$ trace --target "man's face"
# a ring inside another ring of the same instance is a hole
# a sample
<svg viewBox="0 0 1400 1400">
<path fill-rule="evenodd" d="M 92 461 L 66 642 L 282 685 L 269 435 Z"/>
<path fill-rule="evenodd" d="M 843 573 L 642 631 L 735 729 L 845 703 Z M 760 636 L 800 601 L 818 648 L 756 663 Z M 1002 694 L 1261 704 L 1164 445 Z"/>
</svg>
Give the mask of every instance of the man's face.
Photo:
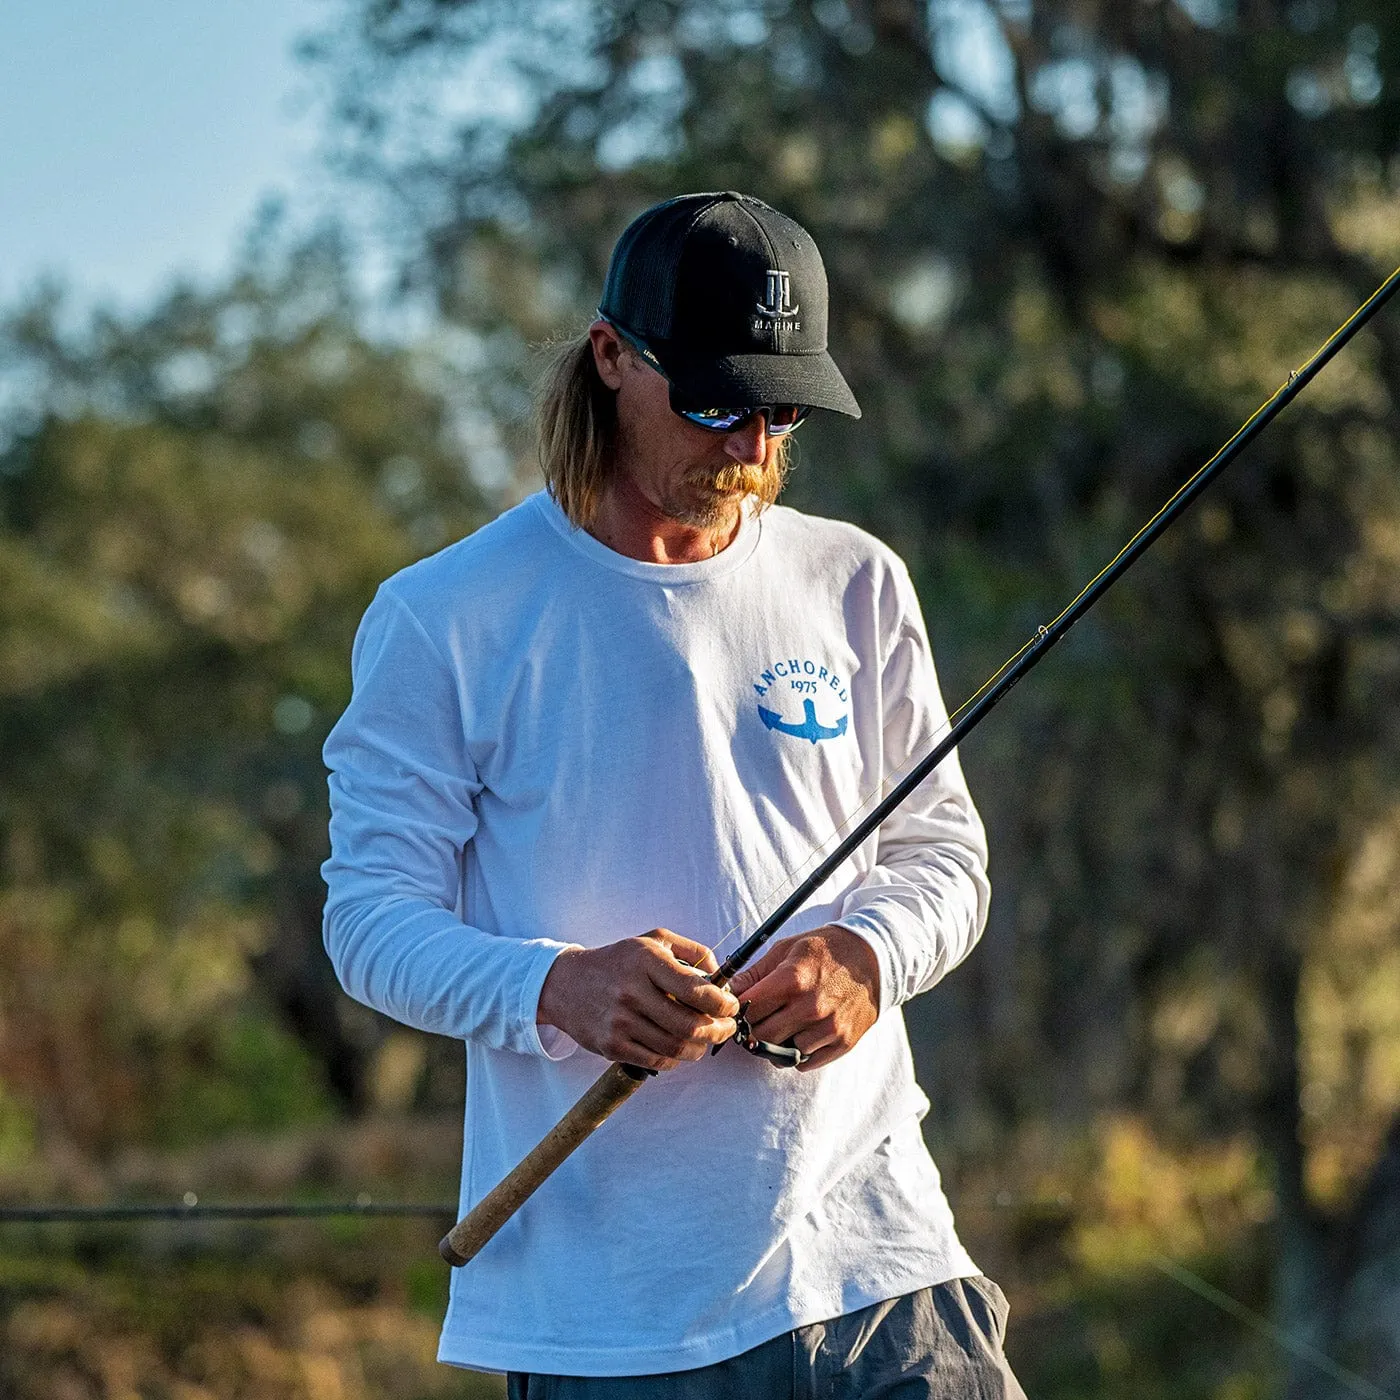
<svg viewBox="0 0 1400 1400">
<path fill-rule="evenodd" d="M 734 510 L 748 495 L 776 495 L 779 443 L 767 434 L 764 417 L 756 414 L 729 432 L 714 432 L 691 423 L 670 409 L 668 381 L 649 365 L 604 322 L 596 322 L 591 331 L 596 365 L 604 382 L 617 391 L 616 466 L 647 501 L 666 518 L 696 528 L 710 528 L 732 519 Z"/>
</svg>

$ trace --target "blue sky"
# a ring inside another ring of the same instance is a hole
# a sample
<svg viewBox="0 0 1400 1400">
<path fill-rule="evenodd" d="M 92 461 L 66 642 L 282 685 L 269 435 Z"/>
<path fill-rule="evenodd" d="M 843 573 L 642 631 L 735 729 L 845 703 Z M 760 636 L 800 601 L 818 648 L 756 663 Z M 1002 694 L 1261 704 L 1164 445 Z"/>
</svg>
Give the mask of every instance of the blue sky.
<svg viewBox="0 0 1400 1400">
<path fill-rule="evenodd" d="M 226 269 L 263 195 L 280 191 L 296 213 L 312 213 L 329 195 L 315 158 L 319 119 L 310 100 L 313 86 L 291 54 L 295 40 L 334 14 L 335 0 L 0 0 L 0 302 L 10 302 L 45 273 L 60 276 L 84 304 L 105 298 L 131 307 L 149 299 L 178 272 L 208 279 Z"/>
</svg>

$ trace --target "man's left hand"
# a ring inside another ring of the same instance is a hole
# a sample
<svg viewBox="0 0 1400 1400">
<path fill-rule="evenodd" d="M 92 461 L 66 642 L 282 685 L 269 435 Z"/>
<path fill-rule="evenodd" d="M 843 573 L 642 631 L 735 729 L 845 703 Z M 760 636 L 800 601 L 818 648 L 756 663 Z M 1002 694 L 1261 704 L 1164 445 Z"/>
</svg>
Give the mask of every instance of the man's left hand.
<svg viewBox="0 0 1400 1400">
<path fill-rule="evenodd" d="M 877 1019 L 879 1008 L 879 971 L 875 953 L 867 942 L 846 928 L 830 925 L 774 944 L 756 964 L 737 973 L 730 985 L 731 993 L 748 1004 L 747 1019 L 757 1039 L 777 1044 L 793 1043 L 807 1056 L 800 1069 L 818 1069 L 849 1051 Z"/>
</svg>

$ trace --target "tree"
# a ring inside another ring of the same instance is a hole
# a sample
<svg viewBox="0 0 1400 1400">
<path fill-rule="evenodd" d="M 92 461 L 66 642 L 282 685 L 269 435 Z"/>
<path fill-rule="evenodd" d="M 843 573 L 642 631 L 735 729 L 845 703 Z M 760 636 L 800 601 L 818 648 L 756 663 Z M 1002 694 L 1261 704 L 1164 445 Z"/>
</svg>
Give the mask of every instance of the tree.
<svg viewBox="0 0 1400 1400">
<path fill-rule="evenodd" d="M 319 942 L 327 818 L 320 742 L 347 699 L 352 632 L 378 581 L 406 562 L 472 528 L 484 514 L 446 394 L 446 368 L 432 352 L 374 343 L 362 332 L 342 246 L 330 234 L 288 251 L 268 227 L 231 284 L 206 293 L 177 288 L 148 313 L 65 331 L 62 299 L 46 293 L 11 315 L 4 327 L 4 363 L 13 393 L 0 465 L 0 921 L 0 1078 L 12 1118 L 29 1116 L 48 1154 L 90 1162 L 136 1141 L 174 1142 L 236 1127 L 268 1127 L 364 1102 L 384 1024 L 340 994 Z"/>
<path fill-rule="evenodd" d="M 313 50 L 337 79 L 344 162 L 385 197 L 407 285 L 490 348 L 482 400 L 524 464 L 529 345 L 587 319 L 614 236 L 640 207 L 682 189 L 739 187 L 772 200 L 814 231 L 833 282 L 833 344 L 867 412 L 862 424 L 812 424 L 793 497 L 867 523 L 913 560 L 953 696 L 964 694 L 1063 601 L 1397 261 L 1400 17 L 1379 2 L 1204 0 L 1117 5 L 1046 0 L 726 0 L 590 0 L 521 8 L 488 0 L 358 0 Z M 982 1122 L 1001 1151 L 1032 1123 L 1082 1124 L 1108 1108 L 1145 1111 L 1167 1138 L 1225 1137 L 1244 1128 L 1268 1167 L 1275 1204 L 1273 1301 L 1283 1328 L 1324 1348 L 1352 1346 L 1377 1306 L 1350 1291 L 1393 1255 L 1396 1089 L 1354 1114 L 1366 1068 L 1395 1055 L 1395 1035 L 1351 993 L 1322 993 L 1340 956 L 1335 916 L 1360 857 L 1395 812 L 1396 428 L 1400 413 L 1400 321 L 1391 313 L 999 716 L 965 756 L 993 829 L 1000 891 L 985 949 L 943 992 L 929 1068 L 947 1132 L 970 1142 Z M 1400 1378 L 1400 1339 L 1371 1331 L 1353 1361 L 1380 1385 Z M 1342 1025 L 1358 1049 L 1350 1066 L 1316 1051 Z M 1387 956 L 1398 931 L 1393 902 L 1369 956 Z M 1285 1382 L 1290 1394 L 1316 1393 L 1317 1373 L 1302 1365 Z"/>
</svg>

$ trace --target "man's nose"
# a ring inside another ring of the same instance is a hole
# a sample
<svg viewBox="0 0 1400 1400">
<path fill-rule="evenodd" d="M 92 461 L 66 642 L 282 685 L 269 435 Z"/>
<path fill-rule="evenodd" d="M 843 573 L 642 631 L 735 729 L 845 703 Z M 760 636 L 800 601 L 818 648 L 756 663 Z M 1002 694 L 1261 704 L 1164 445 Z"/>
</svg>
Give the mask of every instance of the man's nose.
<svg viewBox="0 0 1400 1400">
<path fill-rule="evenodd" d="M 767 449 L 767 420 L 763 412 L 756 412 L 733 429 L 726 437 L 725 452 L 738 462 L 749 465 L 760 465 L 765 461 Z"/>
</svg>

